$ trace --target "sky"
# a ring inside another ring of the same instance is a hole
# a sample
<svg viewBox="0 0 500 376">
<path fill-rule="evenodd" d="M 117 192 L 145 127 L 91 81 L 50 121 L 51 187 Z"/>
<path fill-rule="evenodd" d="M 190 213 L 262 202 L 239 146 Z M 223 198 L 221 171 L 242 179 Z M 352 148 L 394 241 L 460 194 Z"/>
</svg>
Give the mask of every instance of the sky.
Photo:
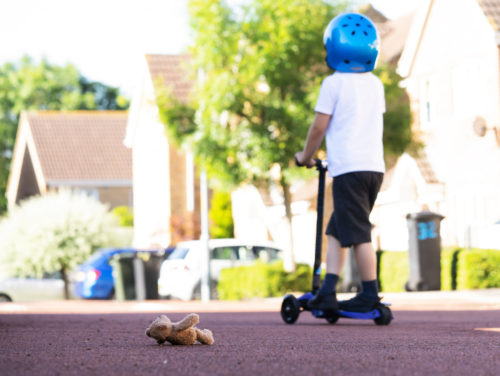
<svg viewBox="0 0 500 376">
<path fill-rule="evenodd" d="M 0 24 L 0 64 L 18 61 L 25 53 L 37 60 L 45 56 L 50 63 L 60 65 L 71 63 L 87 78 L 120 88 L 123 93 L 130 98 L 139 82 L 144 53 L 177 53 L 185 51 L 189 40 L 189 32 L 187 8 L 187 0 L 0 0 L 0 13 L 2 17 Z M 390 18 L 395 18 L 415 9 L 421 0 L 371 0 L 372 4 Z"/>
</svg>

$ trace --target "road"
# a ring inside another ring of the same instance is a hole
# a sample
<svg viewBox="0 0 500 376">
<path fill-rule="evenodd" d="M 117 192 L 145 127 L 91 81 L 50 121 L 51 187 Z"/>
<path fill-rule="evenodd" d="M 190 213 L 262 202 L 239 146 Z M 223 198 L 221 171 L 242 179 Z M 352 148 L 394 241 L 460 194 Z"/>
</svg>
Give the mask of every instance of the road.
<svg viewBox="0 0 500 376">
<path fill-rule="evenodd" d="M 334 326 L 304 311 L 294 325 L 284 324 L 279 313 L 280 299 L 257 300 L 244 302 L 212 302 L 208 303 L 164 301 L 130 302 L 99 302 L 89 301 L 14 303 L 0 303 L 0 375 L 240 375 L 459 375 L 497 375 L 500 368 L 500 290 L 444 293 L 440 292 L 387 294 L 384 301 L 391 301 L 395 318 L 389 326 L 377 326 L 371 321 L 341 319 Z M 200 316 L 199 328 L 209 328 L 214 332 L 215 344 L 211 346 L 198 345 L 186 346 L 158 345 L 144 334 L 146 327 L 160 313 L 166 314 L 174 320 L 179 320 L 188 312 L 197 312 Z"/>
</svg>

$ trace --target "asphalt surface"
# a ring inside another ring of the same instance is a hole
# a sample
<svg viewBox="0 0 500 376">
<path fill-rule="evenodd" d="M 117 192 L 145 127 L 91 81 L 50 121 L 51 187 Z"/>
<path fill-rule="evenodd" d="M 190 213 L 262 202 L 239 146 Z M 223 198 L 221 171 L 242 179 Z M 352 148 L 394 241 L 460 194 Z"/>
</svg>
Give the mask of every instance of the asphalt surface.
<svg viewBox="0 0 500 376">
<path fill-rule="evenodd" d="M 66 302 L 0 303 L 0 375 L 272 375 L 498 375 L 500 364 L 500 290 L 475 291 L 447 293 L 437 292 L 402 294 L 387 294 L 384 301 L 391 301 L 395 318 L 389 326 L 377 326 L 371 321 L 340 319 L 334 326 L 304 311 L 294 325 L 284 324 L 279 313 L 281 299 L 274 299 L 239 302 L 177 302 L 173 301 L 119 302 L 72 301 Z M 212 346 L 200 345 L 186 346 L 158 345 L 144 334 L 145 329 L 158 314 L 166 314 L 176 322 L 189 312 L 200 313 L 199 329 L 208 328 L 213 331 L 215 342 Z"/>
</svg>

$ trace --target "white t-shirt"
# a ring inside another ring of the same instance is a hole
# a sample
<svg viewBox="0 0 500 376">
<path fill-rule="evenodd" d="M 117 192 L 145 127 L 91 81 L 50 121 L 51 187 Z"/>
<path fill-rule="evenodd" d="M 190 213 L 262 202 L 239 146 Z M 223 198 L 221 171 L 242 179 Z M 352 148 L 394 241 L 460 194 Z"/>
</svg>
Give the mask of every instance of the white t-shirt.
<svg viewBox="0 0 500 376">
<path fill-rule="evenodd" d="M 332 116 L 326 135 L 326 143 L 329 175 L 333 177 L 349 172 L 360 171 L 366 171 L 385 172 L 385 165 L 383 155 L 383 114 L 385 110 L 384 88 L 382 83 L 372 72 L 360 73 L 350 73 L 336 72 L 324 79 L 322 84 L 315 111 Z"/>
</svg>

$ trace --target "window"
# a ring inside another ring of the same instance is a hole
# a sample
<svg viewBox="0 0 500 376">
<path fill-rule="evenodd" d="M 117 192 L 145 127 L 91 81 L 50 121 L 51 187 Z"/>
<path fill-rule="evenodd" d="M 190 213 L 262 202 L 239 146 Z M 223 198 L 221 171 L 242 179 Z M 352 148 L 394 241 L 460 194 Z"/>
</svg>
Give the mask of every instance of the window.
<svg viewBox="0 0 500 376">
<path fill-rule="evenodd" d="M 180 248 L 178 247 L 170 254 L 171 255 L 167 258 L 171 260 L 174 259 L 184 259 L 186 256 L 188 252 L 188 249 L 184 248 Z"/>
<path fill-rule="evenodd" d="M 255 255 L 255 257 L 264 262 L 268 262 L 278 260 L 280 257 L 280 250 L 273 248 L 257 246 L 253 248 L 253 252 Z"/>
<path fill-rule="evenodd" d="M 236 258 L 236 249 L 233 247 L 221 247 L 217 248 L 214 248 L 213 251 L 212 255 L 212 259 L 217 260 L 235 260 Z"/>
</svg>

